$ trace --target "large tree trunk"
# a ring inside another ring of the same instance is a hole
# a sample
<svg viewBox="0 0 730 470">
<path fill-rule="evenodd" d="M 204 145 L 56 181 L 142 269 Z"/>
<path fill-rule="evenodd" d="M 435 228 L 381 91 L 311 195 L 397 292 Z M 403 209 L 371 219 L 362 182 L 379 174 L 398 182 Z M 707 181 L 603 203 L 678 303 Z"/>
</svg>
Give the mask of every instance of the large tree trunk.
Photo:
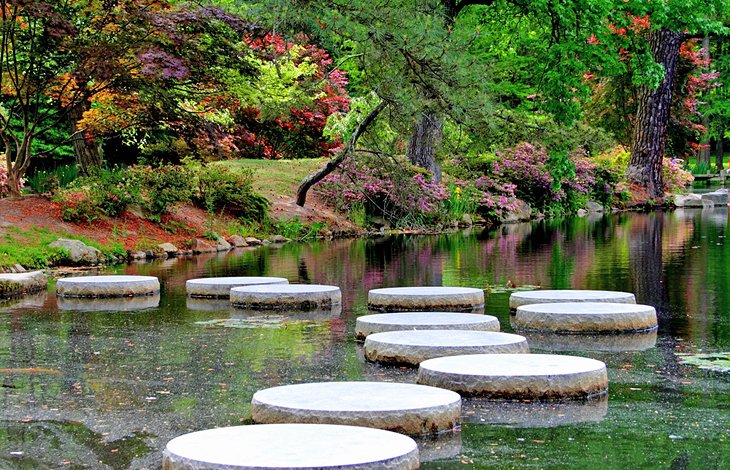
<svg viewBox="0 0 730 470">
<path fill-rule="evenodd" d="M 723 136 L 724 130 L 722 127 L 718 129 L 718 137 L 716 143 L 716 150 L 715 148 L 716 154 L 715 163 L 717 171 L 723 170 L 724 166 L 724 143 Z"/>
<path fill-rule="evenodd" d="M 656 89 L 641 86 L 638 93 L 637 112 L 632 138 L 631 155 L 627 172 L 627 180 L 645 189 L 649 199 L 658 199 L 663 197 L 662 162 L 665 150 L 667 137 L 667 126 L 669 118 L 672 95 L 672 89 L 676 74 L 679 55 L 679 49 L 684 37 L 683 33 L 679 33 L 664 29 L 648 32 L 649 45 L 655 61 L 664 67 L 664 78 Z"/>
<path fill-rule="evenodd" d="M 443 118 L 436 113 L 428 112 L 424 112 L 420 117 L 410 139 L 407 151 L 407 156 L 414 165 L 427 169 L 431 173 L 433 182 L 441 182 L 441 168 L 436 161 L 435 156 L 435 151 L 438 144 L 441 140 L 443 123 Z"/>
<path fill-rule="evenodd" d="M 95 169 L 101 167 L 102 161 L 102 151 L 100 143 L 95 139 L 87 138 L 83 129 L 79 128 L 79 122 L 83 116 L 84 112 L 91 108 L 89 100 L 85 100 L 69 111 L 69 118 L 72 128 L 72 143 L 77 164 L 80 174 L 87 176 Z"/>
</svg>

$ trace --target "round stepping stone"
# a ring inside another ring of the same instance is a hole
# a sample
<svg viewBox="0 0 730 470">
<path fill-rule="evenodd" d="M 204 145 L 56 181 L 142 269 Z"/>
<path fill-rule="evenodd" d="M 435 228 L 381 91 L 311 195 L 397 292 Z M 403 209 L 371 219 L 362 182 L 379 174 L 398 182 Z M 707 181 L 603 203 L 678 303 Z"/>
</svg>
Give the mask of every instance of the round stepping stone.
<svg viewBox="0 0 730 470">
<path fill-rule="evenodd" d="M 414 312 L 410 313 L 397 313 L 366 315 L 356 318 L 356 339 L 362 341 L 370 334 L 390 331 L 447 329 L 456 330 L 500 331 L 500 325 L 497 318 L 490 315 L 448 312 Z"/>
<path fill-rule="evenodd" d="M 391 469 L 417 469 L 419 465 L 418 449 L 416 443 L 410 437 L 384 430 L 360 427 L 322 424 L 265 424 L 257 425 L 218 428 L 186 434 L 169 441 L 163 454 L 163 469 L 168 470 L 184 470 L 203 468 L 210 470 L 253 469 L 347 469 L 357 470 L 386 468 Z"/>
<path fill-rule="evenodd" d="M 160 295 L 158 294 L 144 296 L 117 298 L 89 298 L 67 297 L 58 297 L 57 304 L 59 310 L 68 310 L 92 312 L 97 311 L 128 312 L 158 307 L 160 302 Z"/>
<path fill-rule="evenodd" d="M 255 423 L 321 423 L 371 427 L 414 435 L 452 430 L 458 423 L 461 415 L 461 398 L 457 393 L 438 388 L 412 384 L 381 382 L 325 382 L 280 386 L 255 392 L 252 401 L 252 416 Z"/>
<path fill-rule="evenodd" d="M 367 360 L 383 364 L 416 366 L 423 361 L 444 356 L 491 353 L 499 354 L 510 353 L 529 353 L 529 348 L 526 339 L 522 336 L 507 333 L 480 331 L 452 330 L 413 330 L 411 331 L 396 331 L 370 334 L 366 339 L 364 345 L 364 355 Z"/>
<path fill-rule="evenodd" d="M 549 351 L 589 351 L 612 352 L 643 351 L 655 347 L 657 339 L 657 329 L 642 333 L 625 333 L 596 335 L 590 334 L 564 334 L 539 332 L 523 332 L 531 348 Z"/>
<path fill-rule="evenodd" d="M 437 358 L 422 362 L 419 368 L 417 383 L 440 387 L 455 391 L 464 396 L 476 396 L 492 398 L 517 399 L 543 399 L 585 398 L 606 393 L 608 388 L 607 370 L 603 362 L 592 359 L 572 356 L 537 354 L 480 354 Z"/>
<path fill-rule="evenodd" d="M 229 298 L 231 288 L 244 286 L 278 284 L 288 284 L 288 279 L 277 277 L 214 277 L 212 278 L 205 278 L 193 279 L 186 281 L 186 287 L 187 295 L 191 297 L 208 298 Z"/>
<path fill-rule="evenodd" d="M 542 290 L 515 292 L 510 295 L 509 303 L 509 307 L 512 312 L 519 307 L 523 305 L 550 303 L 581 302 L 602 302 L 636 304 L 635 295 L 631 293 L 612 291 L 584 290 L 565 290 Z"/>
<path fill-rule="evenodd" d="M 341 292 L 339 287 L 327 285 L 293 284 L 275 284 L 273 285 L 245 286 L 231 289 L 230 294 L 231 303 L 237 307 L 255 310 L 281 310 L 304 311 L 319 309 L 330 309 L 336 305 L 341 304 Z"/>
<path fill-rule="evenodd" d="M 481 289 L 458 287 L 402 287 L 398 288 L 371 289 L 368 294 L 368 308 L 372 310 L 387 311 L 419 311 L 458 310 L 469 311 L 484 307 L 484 293 Z"/>
<path fill-rule="evenodd" d="M 645 331 L 657 328 L 657 318 L 655 308 L 645 305 L 618 303 L 592 302 L 579 302 L 575 303 L 552 303 L 525 305 L 517 307 L 512 323 L 517 329 L 523 329 L 558 332 L 563 333 L 610 333 L 636 331 Z"/>
<path fill-rule="evenodd" d="M 151 295 L 160 292 L 160 284 L 157 277 L 147 276 L 123 275 L 104 275 L 100 276 L 88 276 L 64 278 L 57 281 L 56 290 L 57 295 L 63 297 L 121 297 Z"/>
</svg>

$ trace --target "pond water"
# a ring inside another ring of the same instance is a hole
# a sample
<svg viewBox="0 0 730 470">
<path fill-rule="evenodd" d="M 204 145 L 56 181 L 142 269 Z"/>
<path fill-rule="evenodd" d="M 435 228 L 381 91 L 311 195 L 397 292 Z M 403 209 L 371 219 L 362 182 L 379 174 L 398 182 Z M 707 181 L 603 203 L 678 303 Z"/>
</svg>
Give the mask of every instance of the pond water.
<svg viewBox="0 0 730 470">
<path fill-rule="evenodd" d="M 367 313 L 367 290 L 382 287 L 433 285 L 480 287 L 487 291 L 485 313 L 499 317 L 503 331 L 510 332 L 507 286 L 537 285 L 546 288 L 610 289 L 635 292 L 638 302 L 656 306 L 659 318 L 658 335 L 600 338 L 581 343 L 574 338 L 534 337 L 533 351 L 571 349 L 573 354 L 600 359 L 608 364 L 610 388 L 607 400 L 554 404 L 467 402 L 460 432 L 422 440 L 422 468 L 485 467 L 536 468 L 730 468 L 730 375 L 681 364 L 677 353 L 730 352 L 730 246 L 727 208 L 599 216 L 507 226 L 491 231 L 474 230 L 436 236 L 400 236 L 266 247 L 192 259 L 175 259 L 125 266 L 103 272 L 160 276 L 162 295 L 140 304 L 58 303 L 54 291 L 0 304 L 0 468 L 160 468 L 162 448 L 170 438 L 195 430 L 250 423 L 250 399 L 257 390 L 277 385 L 315 381 L 367 380 L 415 382 L 415 370 L 364 363 L 361 348 L 353 339 L 356 317 Z M 290 282 L 340 285 L 344 302 L 341 315 L 316 314 L 311 320 L 232 310 L 222 303 L 187 300 L 184 281 L 198 276 L 285 276 Z"/>
</svg>

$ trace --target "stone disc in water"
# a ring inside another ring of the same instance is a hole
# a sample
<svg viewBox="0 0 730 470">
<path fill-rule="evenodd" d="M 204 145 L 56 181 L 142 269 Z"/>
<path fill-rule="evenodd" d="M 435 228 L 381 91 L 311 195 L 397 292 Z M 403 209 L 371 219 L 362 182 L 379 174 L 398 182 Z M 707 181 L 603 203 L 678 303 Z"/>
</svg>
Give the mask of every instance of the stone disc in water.
<svg viewBox="0 0 730 470">
<path fill-rule="evenodd" d="M 517 307 L 512 323 L 517 328 L 567 333 L 605 333 L 639 331 L 645 331 L 657 328 L 657 317 L 654 307 L 636 304 L 597 302 L 577 302 L 575 303 L 551 303 L 524 305 Z"/>
<path fill-rule="evenodd" d="M 510 309 L 513 310 L 523 305 L 549 303 L 588 302 L 604 302 L 636 304 L 635 295 L 631 293 L 613 291 L 585 290 L 576 290 L 567 289 L 563 290 L 542 290 L 515 292 L 510 295 L 509 304 Z"/>
<path fill-rule="evenodd" d="M 244 286 L 278 284 L 288 284 L 288 279 L 279 277 L 263 277 L 245 276 L 243 277 L 218 277 L 193 279 L 186 281 L 186 291 L 188 296 L 206 298 L 229 298 L 231 288 Z"/>
<path fill-rule="evenodd" d="M 231 302 L 234 306 L 246 309 L 305 311 L 319 309 L 329 309 L 341 303 L 341 292 L 339 287 L 327 285 L 307 284 L 274 284 L 270 285 L 247 286 L 233 288 L 230 292 Z"/>
<path fill-rule="evenodd" d="M 97 298 L 75 297 L 58 297 L 57 304 L 59 310 L 69 310 L 93 312 L 103 311 L 116 312 L 129 312 L 159 307 L 160 299 L 160 293 L 150 295 L 130 297 Z"/>
<path fill-rule="evenodd" d="M 439 357 L 469 354 L 493 353 L 497 354 L 512 353 L 528 353 L 529 349 L 525 338 L 519 335 L 497 332 L 457 330 L 414 330 L 410 331 L 395 331 L 371 334 L 365 339 L 364 348 L 365 358 L 370 361 L 393 365 L 406 365 L 415 366 L 425 360 Z"/>
<path fill-rule="evenodd" d="M 638 332 L 603 334 L 565 334 L 549 332 L 526 331 L 521 332 L 526 338 L 531 348 L 549 351 L 590 351 L 613 352 L 642 351 L 655 347 L 657 339 L 657 328 L 646 332 Z"/>
<path fill-rule="evenodd" d="M 125 275 L 103 275 L 101 276 L 85 276 L 64 278 L 57 281 L 56 290 L 58 296 L 77 297 L 119 297 L 143 295 L 151 295 L 160 292 L 160 284 L 157 277 L 147 276 Z"/>
<path fill-rule="evenodd" d="M 500 325 L 497 318 L 490 315 L 449 312 L 411 312 L 407 313 L 394 313 L 367 315 L 356 318 L 356 339 L 363 340 L 370 334 L 391 331 L 416 330 L 430 330 L 437 329 L 460 330 L 499 331 Z"/>
<path fill-rule="evenodd" d="M 212 429 L 183 435 L 168 442 L 163 455 L 163 470 L 211 469 L 323 469 L 327 468 L 355 470 L 368 469 L 415 469 L 419 467 L 418 450 L 414 440 L 406 436 L 384 430 L 360 427 L 323 424 L 263 424 Z"/>
<path fill-rule="evenodd" d="M 607 370 L 603 362 L 588 358 L 560 355 L 534 354 L 479 354 L 437 358 L 422 362 L 419 368 L 417 383 L 440 387 L 455 391 L 464 396 L 475 396 L 491 398 L 520 399 L 540 399 L 585 398 L 606 393 L 608 386 Z"/>
<path fill-rule="evenodd" d="M 439 432 L 453 429 L 458 424 L 461 413 L 461 399 L 457 393 L 438 388 L 412 384 L 380 382 L 322 382 L 280 386 L 259 391 L 254 394 L 252 401 L 252 417 L 256 423 L 322 423 L 361 426 L 384 429 L 411 435 Z"/>
<path fill-rule="evenodd" d="M 460 287 L 437 287 L 410 287 L 388 288 L 370 290 L 368 294 L 368 309 L 384 311 L 397 311 L 401 310 L 410 311 L 457 310 L 468 311 L 484 307 L 484 292 L 480 289 Z"/>
</svg>

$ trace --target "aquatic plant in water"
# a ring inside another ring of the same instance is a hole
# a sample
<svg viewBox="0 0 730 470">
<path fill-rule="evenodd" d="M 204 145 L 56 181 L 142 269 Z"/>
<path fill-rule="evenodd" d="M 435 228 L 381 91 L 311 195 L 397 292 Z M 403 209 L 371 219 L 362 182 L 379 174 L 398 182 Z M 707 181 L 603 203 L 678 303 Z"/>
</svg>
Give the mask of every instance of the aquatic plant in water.
<svg viewBox="0 0 730 470">
<path fill-rule="evenodd" d="M 721 372 L 730 372 L 730 352 L 718 352 L 720 353 L 700 354 L 677 354 L 681 363 L 695 366 L 703 369 Z"/>
</svg>

